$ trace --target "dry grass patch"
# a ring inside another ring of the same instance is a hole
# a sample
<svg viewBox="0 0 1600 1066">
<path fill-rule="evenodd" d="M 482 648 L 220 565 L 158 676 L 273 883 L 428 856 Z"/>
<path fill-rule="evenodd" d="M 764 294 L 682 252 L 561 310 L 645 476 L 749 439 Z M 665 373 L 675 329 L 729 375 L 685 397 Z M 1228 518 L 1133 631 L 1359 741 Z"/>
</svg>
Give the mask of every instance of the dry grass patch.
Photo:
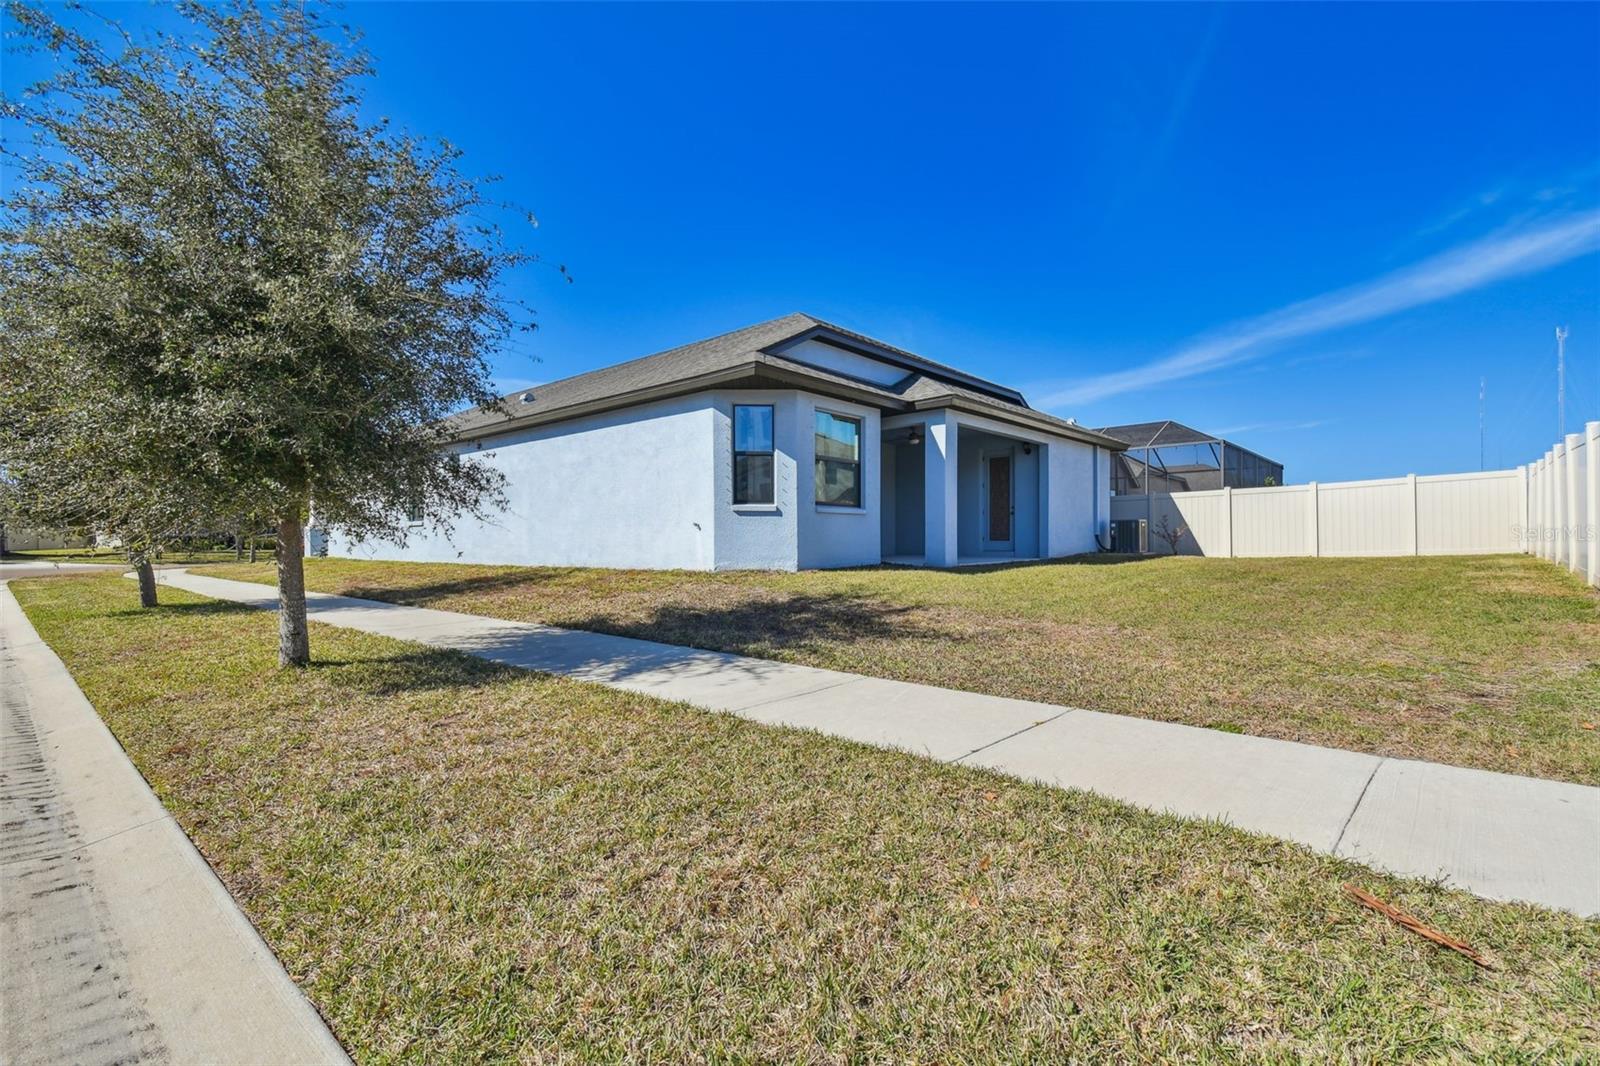
<svg viewBox="0 0 1600 1066">
<path fill-rule="evenodd" d="M 748 1060 L 826 1062 L 1435 1060 L 1572 1061 L 1600 1057 L 1600 923 L 1374 875 L 1351 864 L 1216 825 L 1165 818 L 1092 797 L 526 672 L 397 641 L 317 626 L 313 669 L 275 670 L 272 616 L 164 589 L 164 607 L 138 612 L 130 583 L 112 576 L 17 582 L 16 593 L 136 762 L 360 1061 Z M 1342 899 L 1339 884 L 1350 878 L 1494 954 L 1503 968 L 1482 972 Z"/>
<path fill-rule="evenodd" d="M 1581 728 L 1600 715 L 1600 599 L 1571 574 L 1536 559 L 1508 556 L 1389 559 L 1171 559 L 1115 563 L 1105 557 L 977 571 L 943 572 L 895 568 L 801 573 L 697 573 L 310 560 L 309 587 L 324 591 L 654 639 L 873 675 L 1399 756 L 1600 785 L 1600 732 Z M 210 568 L 215 575 L 271 581 L 270 566 Z"/>
</svg>

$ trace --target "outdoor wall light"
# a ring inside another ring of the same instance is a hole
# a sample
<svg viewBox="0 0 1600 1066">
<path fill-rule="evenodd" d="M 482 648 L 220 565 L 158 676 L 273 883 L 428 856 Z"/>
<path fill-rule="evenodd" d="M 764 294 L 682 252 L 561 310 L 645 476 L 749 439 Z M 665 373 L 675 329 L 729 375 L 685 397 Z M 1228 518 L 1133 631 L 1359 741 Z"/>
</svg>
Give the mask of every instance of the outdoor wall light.
<svg viewBox="0 0 1600 1066">
<path fill-rule="evenodd" d="M 915 446 L 921 444 L 923 439 L 920 430 L 916 428 L 912 428 L 907 439 L 907 444 Z"/>
</svg>

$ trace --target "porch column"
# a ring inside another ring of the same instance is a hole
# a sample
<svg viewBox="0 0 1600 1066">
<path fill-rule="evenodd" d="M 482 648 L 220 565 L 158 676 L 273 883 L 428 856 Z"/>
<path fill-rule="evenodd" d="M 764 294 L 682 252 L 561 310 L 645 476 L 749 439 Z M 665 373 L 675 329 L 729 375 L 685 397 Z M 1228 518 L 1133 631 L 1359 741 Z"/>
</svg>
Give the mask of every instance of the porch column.
<svg viewBox="0 0 1600 1066">
<path fill-rule="evenodd" d="M 929 411 L 924 449 L 924 478 L 925 524 L 924 543 L 925 565 L 937 567 L 954 567 L 958 561 L 958 528 L 957 524 L 958 486 L 958 421 L 954 411 Z"/>
</svg>

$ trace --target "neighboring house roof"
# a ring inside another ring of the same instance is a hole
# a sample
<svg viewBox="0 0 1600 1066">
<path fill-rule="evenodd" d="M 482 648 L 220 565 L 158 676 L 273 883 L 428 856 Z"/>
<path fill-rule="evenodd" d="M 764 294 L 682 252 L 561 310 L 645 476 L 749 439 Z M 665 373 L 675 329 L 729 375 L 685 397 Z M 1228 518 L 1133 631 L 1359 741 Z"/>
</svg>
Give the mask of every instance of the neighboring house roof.
<svg viewBox="0 0 1600 1066">
<path fill-rule="evenodd" d="M 1124 446 L 1118 440 L 1031 408 L 1019 392 L 809 316 L 797 313 L 616 365 L 509 394 L 501 400 L 501 410 L 477 409 L 453 416 L 447 423 L 458 439 L 475 439 L 709 388 L 800 387 L 898 412 L 949 407 L 1119 450 Z M 789 357 L 784 352 L 811 338 L 906 369 L 906 376 L 892 385 L 878 384 Z"/>
<path fill-rule="evenodd" d="M 1122 441 L 1131 447 L 1148 447 L 1197 443 L 1207 443 L 1220 439 L 1179 423 L 1168 420 L 1163 421 L 1138 423 L 1100 428 L 1098 432 Z"/>
<path fill-rule="evenodd" d="M 1208 434 L 1178 422 L 1167 420 L 1101 427 L 1097 432 L 1120 441 L 1129 448 L 1158 447 L 1221 442 L 1240 451 L 1249 452 L 1269 462 L 1277 463 L 1252 450 L 1212 434 Z"/>
</svg>

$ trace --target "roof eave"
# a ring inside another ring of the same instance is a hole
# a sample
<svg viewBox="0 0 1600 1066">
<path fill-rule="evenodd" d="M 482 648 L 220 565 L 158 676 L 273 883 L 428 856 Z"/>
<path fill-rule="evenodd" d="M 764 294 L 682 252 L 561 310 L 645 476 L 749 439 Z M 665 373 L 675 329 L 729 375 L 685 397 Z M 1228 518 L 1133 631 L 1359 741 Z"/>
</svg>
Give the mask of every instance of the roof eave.
<svg viewBox="0 0 1600 1066">
<path fill-rule="evenodd" d="M 1083 428 L 1068 426 L 1041 417 L 1029 417 L 1030 411 L 1009 410 L 969 400 L 964 397 L 945 396 L 916 401 L 911 405 L 914 410 L 928 410 L 948 408 L 975 414 L 998 421 L 1105 448 L 1114 451 L 1124 451 L 1129 447 L 1126 443 Z"/>
<path fill-rule="evenodd" d="M 471 427 L 450 435 L 448 440 L 453 443 L 486 439 L 533 428 L 720 387 L 792 387 L 888 410 L 906 410 L 910 405 L 871 389 L 854 387 L 846 383 L 814 376 L 771 364 L 757 353 L 748 361 L 707 373 L 600 398 L 544 412 L 537 412 Z"/>
</svg>

